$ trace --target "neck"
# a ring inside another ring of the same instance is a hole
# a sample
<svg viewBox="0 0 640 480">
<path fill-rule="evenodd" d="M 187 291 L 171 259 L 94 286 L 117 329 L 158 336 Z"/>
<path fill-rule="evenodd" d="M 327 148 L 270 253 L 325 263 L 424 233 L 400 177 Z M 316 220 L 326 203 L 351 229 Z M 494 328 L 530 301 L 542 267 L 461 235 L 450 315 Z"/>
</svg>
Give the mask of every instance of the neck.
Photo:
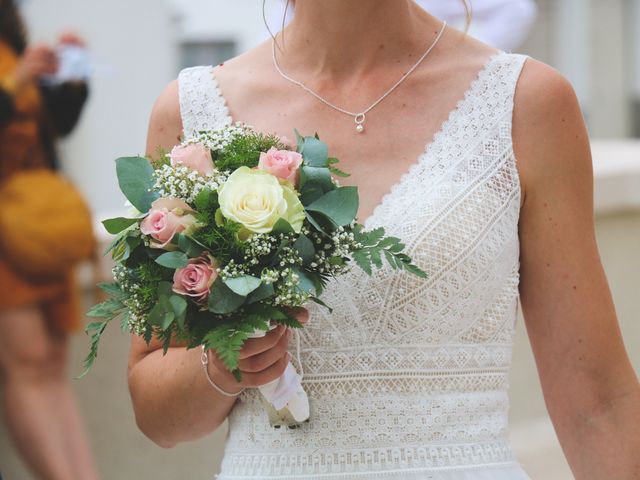
<svg viewBox="0 0 640 480">
<path fill-rule="evenodd" d="M 278 40 L 284 40 L 284 49 L 278 54 L 287 65 L 302 65 L 333 76 L 368 70 L 375 63 L 412 57 L 417 58 L 441 27 L 440 21 L 422 11 L 412 0 L 296 0 L 295 5 L 295 17 Z"/>
</svg>

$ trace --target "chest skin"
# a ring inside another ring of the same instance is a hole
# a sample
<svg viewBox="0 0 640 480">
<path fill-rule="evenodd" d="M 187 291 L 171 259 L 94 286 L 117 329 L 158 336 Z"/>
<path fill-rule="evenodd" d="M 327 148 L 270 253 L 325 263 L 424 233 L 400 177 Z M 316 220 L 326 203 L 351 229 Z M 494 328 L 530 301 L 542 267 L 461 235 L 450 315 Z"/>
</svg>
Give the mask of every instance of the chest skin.
<svg viewBox="0 0 640 480">
<path fill-rule="evenodd" d="M 459 102 L 463 98 L 489 55 L 460 66 L 441 60 L 430 69 L 425 63 L 423 70 L 417 70 L 367 114 L 364 133 L 356 133 L 354 118 L 329 107 L 298 86 L 291 84 L 276 73 L 273 68 L 256 69 L 247 67 L 242 56 L 214 68 L 214 75 L 233 121 L 241 121 L 252 126 L 257 130 L 277 134 L 295 142 L 294 127 L 303 135 L 312 135 L 317 132 L 321 139 L 328 144 L 330 156 L 340 159 L 339 168 L 352 175 L 347 178 L 339 178 L 341 185 L 357 185 L 360 197 L 359 222 L 368 218 L 381 200 L 419 158 Z M 334 104 L 351 111 L 359 111 L 371 105 L 404 73 L 401 68 L 387 68 L 384 74 L 370 74 L 355 82 L 338 85 L 317 81 L 319 94 Z M 391 70 L 398 71 L 397 75 L 393 76 Z"/>
</svg>

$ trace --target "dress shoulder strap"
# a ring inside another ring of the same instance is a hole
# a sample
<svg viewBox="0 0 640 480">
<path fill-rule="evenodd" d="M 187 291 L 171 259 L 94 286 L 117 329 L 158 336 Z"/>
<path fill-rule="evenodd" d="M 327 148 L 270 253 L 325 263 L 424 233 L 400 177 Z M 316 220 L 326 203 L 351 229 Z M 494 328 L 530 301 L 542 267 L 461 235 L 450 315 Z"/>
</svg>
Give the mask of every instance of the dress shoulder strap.
<svg viewBox="0 0 640 480">
<path fill-rule="evenodd" d="M 509 53 L 503 56 L 504 60 L 502 63 L 501 67 L 503 71 L 501 75 L 501 88 L 503 89 L 502 93 L 504 100 L 504 105 L 507 113 L 511 119 L 513 112 L 516 87 L 525 63 L 529 56 L 524 54 Z M 511 130 L 511 122 L 509 122 L 509 134 Z"/>
<path fill-rule="evenodd" d="M 180 71 L 178 77 L 179 104 L 183 126 L 183 136 L 188 137 L 201 130 L 207 130 L 218 129 L 231 122 L 225 100 L 221 93 L 211 65 L 186 68 Z"/>
</svg>

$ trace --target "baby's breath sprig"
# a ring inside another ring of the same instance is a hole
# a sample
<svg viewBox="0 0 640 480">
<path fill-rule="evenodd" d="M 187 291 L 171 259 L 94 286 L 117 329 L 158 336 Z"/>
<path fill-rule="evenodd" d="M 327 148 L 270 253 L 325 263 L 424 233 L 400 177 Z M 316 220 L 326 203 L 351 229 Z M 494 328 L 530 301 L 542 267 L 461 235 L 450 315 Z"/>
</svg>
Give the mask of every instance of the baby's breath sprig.
<svg viewBox="0 0 640 480">
<path fill-rule="evenodd" d="M 172 197 L 181 199 L 192 205 L 200 192 L 206 189 L 214 191 L 226 181 L 227 175 L 217 170 L 205 176 L 196 171 L 184 166 L 179 166 L 163 165 L 155 171 L 155 183 L 153 189 L 162 197 Z"/>
</svg>

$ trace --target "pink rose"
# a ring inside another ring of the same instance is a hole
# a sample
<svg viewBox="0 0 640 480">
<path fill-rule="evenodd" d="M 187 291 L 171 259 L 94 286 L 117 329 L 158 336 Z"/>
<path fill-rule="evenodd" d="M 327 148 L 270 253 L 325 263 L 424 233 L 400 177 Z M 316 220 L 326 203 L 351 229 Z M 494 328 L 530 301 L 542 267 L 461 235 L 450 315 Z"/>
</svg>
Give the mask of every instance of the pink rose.
<svg viewBox="0 0 640 480">
<path fill-rule="evenodd" d="M 303 160 L 302 155 L 296 152 L 287 150 L 277 150 L 274 146 L 265 153 L 261 152 L 257 169 L 264 170 L 279 178 L 287 180 L 295 185 L 297 183 L 299 168 Z"/>
<path fill-rule="evenodd" d="M 176 293 L 193 297 L 199 303 L 206 301 L 211 287 L 213 283 L 217 278 L 216 263 L 213 258 L 205 256 L 189 260 L 189 265 L 183 268 L 176 269 L 173 278 L 174 283 L 172 289 Z"/>
<path fill-rule="evenodd" d="M 140 229 L 143 234 L 151 236 L 156 242 L 151 242 L 151 247 L 156 248 L 166 248 L 169 243 L 175 235 L 196 224 L 196 219 L 192 214 L 191 208 L 184 201 L 171 197 L 166 198 L 161 198 L 154 201 L 148 214 L 141 223 Z"/>
<path fill-rule="evenodd" d="M 214 172 L 214 166 L 211 155 L 210 150 L 201 144 L 191 144 L 183 146 L 175 146 L 169 154 L 172 166 L 184 166 L 196 171 L 205 176 Z"/>
</svg>

